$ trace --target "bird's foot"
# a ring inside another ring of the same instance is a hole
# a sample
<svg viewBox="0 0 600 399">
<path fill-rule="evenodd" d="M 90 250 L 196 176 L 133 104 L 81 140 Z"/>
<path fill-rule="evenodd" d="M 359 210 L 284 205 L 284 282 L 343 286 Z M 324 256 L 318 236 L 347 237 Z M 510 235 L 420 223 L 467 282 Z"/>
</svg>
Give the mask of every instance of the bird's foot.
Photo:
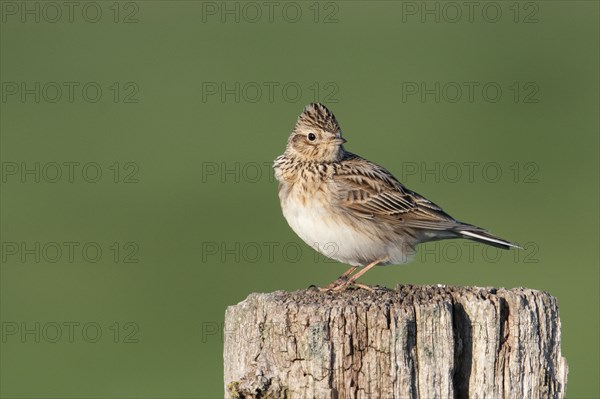
<svg viewBox="0 0 600 399">
<path fill-rule="evenodd" d="M 365 289 L 370 291 L 374 291 L 374 288 L 370 286 L 356 282 L 356 280 L 364 274 L 370 269 L 382 262 L 387 261 L 387 258 L 383 258 L 374 261 L 363 267 L 363 269 L 354 274 L 352 274 L 359 266 L 353 266 L 340 276 L 340 277 L 330 284 L 320 289 L 322 291 L 339 291 L 344 290 L 350 287 L 350 286 L 354 286 Z"/>
<path fill-rule="evenodd" d="M 331 283 L 326 286 L 318 288 L 322 292 L 334 291 L 338 291 L 346 288 L 349 286 L 348 282 L 349 282 L 347 277 L 343 276 L 344 277 L 340 277 Z"/>
<path fill-rule="evenodd" d="M 345 290 L 351 287 L 361 288 L 367 290 L 371 292 L 375 291 L 375 287 L 360 283 L 347 279 L 337 279 L 332 283 L 324 287 L 318 288 L 322 292 L 336 292 Z"/>
</svg>

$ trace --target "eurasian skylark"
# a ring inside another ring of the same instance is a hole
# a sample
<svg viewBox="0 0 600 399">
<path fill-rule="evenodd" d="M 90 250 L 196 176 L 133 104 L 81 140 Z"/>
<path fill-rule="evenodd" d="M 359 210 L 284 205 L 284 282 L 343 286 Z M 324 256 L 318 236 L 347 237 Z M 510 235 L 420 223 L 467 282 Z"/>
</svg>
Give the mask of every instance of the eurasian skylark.
<svg viewBox="0 0 600 399">
<path fill-rule="evenodd" d="M 302 240 L 327 257 L 353 266 L 339 278 L 323 289 L 339 290 L 352 284 L 363 286 L 355 281 L 375 265 L 400 264 L 408 262 L 414 256 L 416 245 L 428 241 L 457 238 L 465 238 L 504 249 L 519 248 L 517 245 L 497 237 L 479 227 L 458 221 L 446 213 L 437 205 L 405 187 L 386 169 L 344 149 L 345 140 L 335 116 L 322 104 L 309 104 L 300 115 L 287 143 L 286 151 L 274 161 L 275 175 L 279 183 L 279 196 L 283 214 L 291 228 Z M 355 270 L 362 266 L 361 270 L 352 275 Z"/>
</svg>

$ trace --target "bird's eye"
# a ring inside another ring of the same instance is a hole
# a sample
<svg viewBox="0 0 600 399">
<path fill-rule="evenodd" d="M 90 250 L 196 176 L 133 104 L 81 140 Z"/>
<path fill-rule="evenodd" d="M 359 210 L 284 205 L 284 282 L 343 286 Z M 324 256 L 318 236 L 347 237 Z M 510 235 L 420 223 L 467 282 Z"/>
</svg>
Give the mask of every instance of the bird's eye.
<svg viewBox="0 0 600 399">
<path fill-rule="evenodd" d="M 314 141 L 316 139 L 316 135 L 315 134 L 311 132 L 312 133 L 307 134 L 309 135 L 307 136 L 309 141 Z"/>
</svg>

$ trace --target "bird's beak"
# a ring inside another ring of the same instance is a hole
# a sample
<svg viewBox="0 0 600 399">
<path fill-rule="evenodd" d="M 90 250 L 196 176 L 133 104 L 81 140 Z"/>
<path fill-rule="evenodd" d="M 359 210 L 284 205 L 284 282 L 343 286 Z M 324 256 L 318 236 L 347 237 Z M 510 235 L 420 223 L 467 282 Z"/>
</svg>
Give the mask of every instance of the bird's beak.
<svg viewBox="0 0 600 399">
<path fill-rule="evenodd" d="M 347 142 L 347 140 L 341 137 L 338 137 L 333 140 L 333 142 L 334 144 L 341 145 Z"/>
</svg>

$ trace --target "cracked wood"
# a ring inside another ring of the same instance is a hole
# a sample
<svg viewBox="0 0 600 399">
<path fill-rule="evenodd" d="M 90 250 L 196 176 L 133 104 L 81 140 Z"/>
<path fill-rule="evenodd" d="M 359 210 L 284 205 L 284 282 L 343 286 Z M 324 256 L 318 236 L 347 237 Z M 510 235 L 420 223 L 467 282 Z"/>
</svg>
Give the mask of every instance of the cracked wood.
<svg viewBox="0 0 600 399">
<path fill-rule="evenodd" d="M 556 299 L 544 292 L 522 288 L 512 290 L 473 287 L 399 286 L 394 290 L 351 290 L 335 293 L 324 293 L 313 290 L 252 294 L 244 301 L 227 309 L 225 319 L 224 378 L 226 398 L 428 398 L 565 398 L 568 365 L 560 352 L 560 323 Z"/>
</svg>

